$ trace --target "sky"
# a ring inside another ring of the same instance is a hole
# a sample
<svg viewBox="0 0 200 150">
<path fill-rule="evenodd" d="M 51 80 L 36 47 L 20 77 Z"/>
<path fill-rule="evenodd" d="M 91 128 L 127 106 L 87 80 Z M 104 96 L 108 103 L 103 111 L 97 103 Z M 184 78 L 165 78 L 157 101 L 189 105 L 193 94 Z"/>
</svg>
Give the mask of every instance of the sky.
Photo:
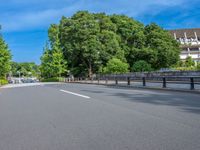
<svg viewBox="0 0 200 150">
<path fill-rule="evenodd" d="M 2 28 L 1 32 L 12 53 L 13 57 L 13 61 L 20 62 L 35 62 L 40 65 L 40 57 L 43 52 L 43 48 L 47 40 L 47 31 L 49 26 L 54 23 L 58 23 L 62 16 L 70 17 L 76 12 L 80 10 L 87 10 L 94 13 L 97 12 L 104 12 L 108 14 L 123 14 L 138 20 L 146 25 L 153 22 L 156 23 L 165 29 L 190 28 L 196 28 L 200 27 L 200 9 L 199 0 L 131 0 L 0 0 L 0 24 Z"/>
</svg>

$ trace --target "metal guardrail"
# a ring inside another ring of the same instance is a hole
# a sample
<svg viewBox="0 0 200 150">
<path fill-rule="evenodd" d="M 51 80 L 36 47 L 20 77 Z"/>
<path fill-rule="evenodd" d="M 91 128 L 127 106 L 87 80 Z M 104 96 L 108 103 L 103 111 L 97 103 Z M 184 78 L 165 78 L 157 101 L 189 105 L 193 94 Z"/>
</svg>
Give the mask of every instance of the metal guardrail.
<svg viewBox="0 0 200 150">
<path fill-rule="evenodd" d="M 161 85 L 160 89 L 161 88 L 168 88 L 168 85 L 171 84 L 184 85 L 182 84 L 189 85 L 189 90 L 195 90 L 197 85 L 200 85 L 200 76 L 188 77 L 184 76 L 184 77 L 162 77 L 134 77 L 136 78 L 129 76 L 120 76 L 114 75 L 116 76 L 102 76 L 96 77 L 92 79 L 82 78 L 73 78 L 75 79 L 67 78 L 60 78 L 60 82 L 64 82 L 81 83 L 99 84 L 104 85 L 120 85 L 120 81 L 121 83 L 122 81 L 124 86 L 129 86 L 134 85 L 134 82 L 138 82 L 141 83 L 141 86 L 145 87 L 150 83 L 160 83 Z M 111 82 L 112 80 L 112 83 L 108 83 Z M 174 80 L 175 79 L 177 80 Z"/>
</svg>

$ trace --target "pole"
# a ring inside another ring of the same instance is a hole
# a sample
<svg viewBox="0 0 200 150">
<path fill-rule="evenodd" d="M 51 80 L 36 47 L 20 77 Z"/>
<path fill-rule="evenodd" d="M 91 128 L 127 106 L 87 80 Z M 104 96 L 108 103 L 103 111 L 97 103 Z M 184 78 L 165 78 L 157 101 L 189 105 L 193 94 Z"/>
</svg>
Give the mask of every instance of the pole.
<svg viewBox="0 0 200 150">
<path fill-rule="evenodd" d="M 194 84 L 194 78 L 192 76 L 190 79 L 190 89 L 193 90 L 195 89 Z"/>
<path fill-rule="evenodd" d="M 166 88 L 166 78 L 164 76 L 163 81 L 163 88 Z"/>
</svg>

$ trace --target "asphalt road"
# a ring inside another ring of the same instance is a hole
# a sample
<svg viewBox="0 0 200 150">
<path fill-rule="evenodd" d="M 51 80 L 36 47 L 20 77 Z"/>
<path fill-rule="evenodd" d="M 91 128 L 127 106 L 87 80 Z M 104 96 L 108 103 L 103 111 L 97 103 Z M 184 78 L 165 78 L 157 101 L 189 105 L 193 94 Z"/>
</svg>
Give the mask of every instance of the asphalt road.
<svg viewBox="0 0 200 150">
<path fill-rule="evenodd" d="M 112 88 L 94 85 L 74 84 L 49 84 L 45 85 L 41 85 L 0 89 L 0 150 L 200 150 L 200 95 L 194 94 L 174 92 L 143 90 Z"/>
</svg>

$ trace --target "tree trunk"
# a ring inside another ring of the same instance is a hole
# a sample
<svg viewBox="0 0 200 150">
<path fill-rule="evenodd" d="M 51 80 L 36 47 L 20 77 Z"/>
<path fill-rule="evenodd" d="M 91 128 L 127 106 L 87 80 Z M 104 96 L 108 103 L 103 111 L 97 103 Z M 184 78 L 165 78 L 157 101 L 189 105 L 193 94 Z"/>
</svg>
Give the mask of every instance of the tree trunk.
<svg viewBox="0 0 200 150">
<path fill-rule="evenodd" d="M 92 78 L 92 73 L 93 75 L 92 70 L 92 66 L 93 65 L 89 64 L 88 74 L 90 81 Z"/>
</svg>

